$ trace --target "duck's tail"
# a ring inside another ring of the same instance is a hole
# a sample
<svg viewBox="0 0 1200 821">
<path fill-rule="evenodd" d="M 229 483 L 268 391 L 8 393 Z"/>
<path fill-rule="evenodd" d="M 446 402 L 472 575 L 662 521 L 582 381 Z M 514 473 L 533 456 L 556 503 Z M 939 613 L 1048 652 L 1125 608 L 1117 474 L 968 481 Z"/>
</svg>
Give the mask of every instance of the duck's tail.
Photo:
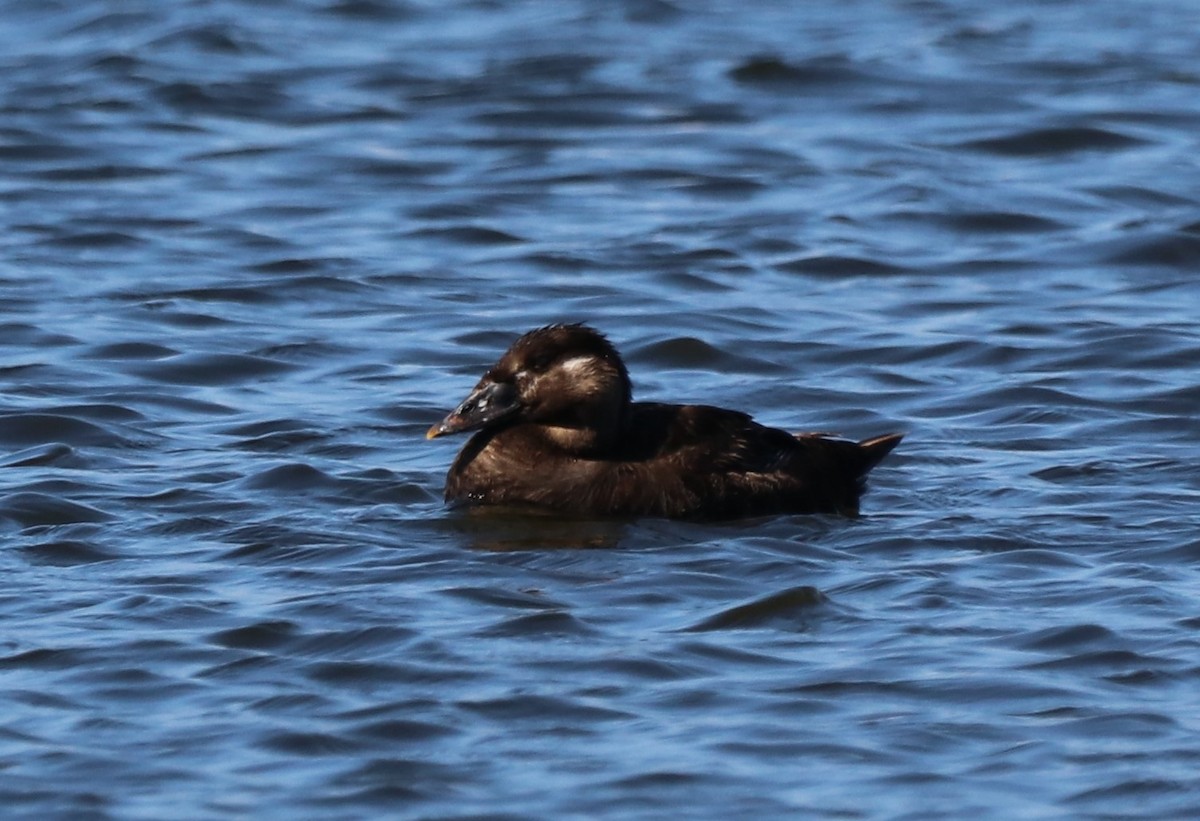
<svg viewBox="0 0 1200 821">
<path fill-rule="evenodd" d="M 861 441 L 857 443 L 859 450 L 863 457 L 863 467 L 860 475 L 864 476 L 895 448 L 903 438 L 903 434 L 897 433 L 890 433 Z"/>
</svg>

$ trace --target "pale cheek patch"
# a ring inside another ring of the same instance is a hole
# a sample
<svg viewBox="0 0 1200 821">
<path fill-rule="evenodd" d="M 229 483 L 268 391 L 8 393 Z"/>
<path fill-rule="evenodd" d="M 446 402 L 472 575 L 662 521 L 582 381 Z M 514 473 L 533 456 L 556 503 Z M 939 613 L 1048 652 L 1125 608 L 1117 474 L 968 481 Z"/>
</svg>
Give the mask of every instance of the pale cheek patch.
<svg viewBox="0 0 1200 821">
<path fill-rule="evenodd" d="M 591 372 L 594 368 L 595 358 L 591 356 L 579 356 L 567 359 L 560 363 L 559 367 L 573 374 L 579 374 Z"/>
</svg>

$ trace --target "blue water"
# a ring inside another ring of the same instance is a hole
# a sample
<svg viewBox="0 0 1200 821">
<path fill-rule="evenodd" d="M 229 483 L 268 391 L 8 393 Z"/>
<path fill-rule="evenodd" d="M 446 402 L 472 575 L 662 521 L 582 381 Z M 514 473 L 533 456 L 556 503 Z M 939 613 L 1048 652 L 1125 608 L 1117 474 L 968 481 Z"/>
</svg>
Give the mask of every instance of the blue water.
<svg viewBox="0 0 1200 821">
<path fill-rule="evenodd" d="M 1197 818 L 1200 814 L 1200 70 L 1200 7 L 1194 3 L 904 2 L 814 4 L 579 0 L 556 3 L 334 1 L 161 3 L 0 0 L 0 816 L 38 818 L 733 818 L 739 816 L 881 819 Z M 444 509 L 440 487 L 458 442 L 422 438 L 519 332 L 575 319 L 601 327 L 627 356 L 638 399 L 725 404 L 785 428 L 908 436 L 874 475 L 861 518 L 779 517 L 713 525 L 478 517 Z"/>
</svg>

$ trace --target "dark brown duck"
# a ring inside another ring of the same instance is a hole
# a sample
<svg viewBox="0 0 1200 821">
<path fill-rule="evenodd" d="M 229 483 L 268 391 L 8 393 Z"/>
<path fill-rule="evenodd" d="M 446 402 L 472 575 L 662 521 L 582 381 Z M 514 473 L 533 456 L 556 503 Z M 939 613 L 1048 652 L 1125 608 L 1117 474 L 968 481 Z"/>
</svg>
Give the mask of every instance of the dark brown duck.
<svg viewBox="0 0 1200 821">
<path fill-rule="evenodd" d="M 711 406 L 632 402 L 631 380 L 618 353 L 603 335 L 583 324 L 546 326 L 521 336 L 488 371 L 460 405 L 426 433 L 428 438 L 477 430 L 458 455 L 448 474 L 445 495 L 447 502 L 481 505 L 533 506 L 573 516 L 653 516 L 706 519 L 785 513 L 856 513 L 868 472 L 902 440 L 898 433 L 855 442 L 816 433 L 792 434 L 756 423 L 747 414 Z"/>
</svg>

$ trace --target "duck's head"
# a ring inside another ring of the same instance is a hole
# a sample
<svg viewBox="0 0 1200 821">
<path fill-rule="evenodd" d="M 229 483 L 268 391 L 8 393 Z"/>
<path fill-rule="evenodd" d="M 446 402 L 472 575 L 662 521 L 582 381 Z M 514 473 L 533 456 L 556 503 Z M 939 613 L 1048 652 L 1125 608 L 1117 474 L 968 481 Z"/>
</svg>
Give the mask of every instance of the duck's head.
<svg viewBox="0 0 1200 821">
<path fill-rule="evenodd" d="M 427 431 L 427 438 L 521 423 L 541 425 L 546 435 L 565 448 L 581 452 L 606 446 L 619 432 L 632 396 L 628 373 L 616 350 L 602 334 L 583 324 L 555 325 L 536 329 L 520 337 L 488 371 L 458 407 Z"/>
</svg>

